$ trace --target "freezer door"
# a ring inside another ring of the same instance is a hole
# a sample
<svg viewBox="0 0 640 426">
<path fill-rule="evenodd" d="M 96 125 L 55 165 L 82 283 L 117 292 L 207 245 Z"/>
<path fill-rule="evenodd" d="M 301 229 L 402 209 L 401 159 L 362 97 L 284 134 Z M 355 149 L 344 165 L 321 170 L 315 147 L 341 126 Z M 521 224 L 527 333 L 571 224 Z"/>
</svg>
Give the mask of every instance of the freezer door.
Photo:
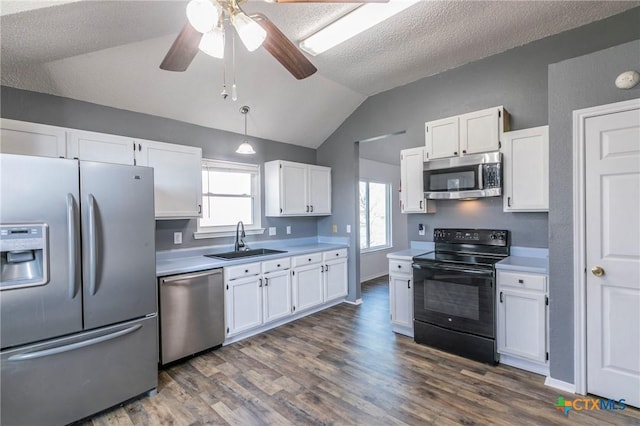
<svg viewBox="0 0 640 426">
<path fill-rule="evenodd" d="M 7 264 L 8 252 L 2 251 L 2 273 L 0 289 L 0 346 L 4 348 L 72 333 L 82 330 L 82 299 L 80 285 L 79 239 L 79 214 L 78 210 L 79 192 L 78 161 L 72 160 L 5 154 L 0 154 L 0 218 L 3 224 L 44 224 L 48 242 L 48 279 L 43 285 L 18 287 L 11 285 L 9 271 L 12 265 Z"/>
<path fill-rule="evenodd" d="M 0 396 L 0 422 L 3 426 L 24 425 L 64 425 L 81 419 L 125 401 L 157 387 L 157 316 L 147 318 L 62 338 L 36 345 L 22 347 L 0 353 L 2 392 Z"/>
<path fill-rule="evenodd" d="M 157 311 L 157 295 L 155 271 L 155 231 L 153 177 L 153 168 L 90 162 L 80 162 L 82 238 L 84 320 L 85 330 L 144 316 Z"/>
</svg>

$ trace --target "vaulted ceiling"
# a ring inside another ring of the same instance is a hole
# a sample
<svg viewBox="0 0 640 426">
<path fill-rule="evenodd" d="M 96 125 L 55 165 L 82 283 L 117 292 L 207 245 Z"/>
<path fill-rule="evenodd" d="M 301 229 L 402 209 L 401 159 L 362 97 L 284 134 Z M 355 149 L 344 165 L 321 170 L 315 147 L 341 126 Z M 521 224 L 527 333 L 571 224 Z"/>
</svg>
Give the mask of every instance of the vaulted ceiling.
<svg viewBox="0 0 640 426">
<path fill-rule="evenodd" d="M 282 142 L 316 148 L 369 96 L 533 41 L 613 15 L 637 6 L 640 2 L 588 1 L 422 1 L 394 17 L 324 53 L 309 58 L 319 71 L 305 80 L 295 80 L 263 47 L 249 53 L 237 39 L 235 64 L 199 53 L 186 72 L 178 73 L 159 70 L 159 65 L 186 20 L 185 11 L 187 1 L 1 1 L 0 6 L 1 48 L 0 52 L 1 84 L 178 120 L 202 126 L 243 133 L 244 119 L 238 108 L 249 104 L 248 135 Z M 247 13 L 261 12 L 280 28 L 289 39 L 296 43 L 354 8 L 358 4 L 276 4 L 252 0 L 241 5 Z M 239 100 L 223 99 L 220 94 L 225 77 L 229 88 L 235 78 Z M 231 58 L 231 44 L 227 42 L 227 58 Z"/>
</svg>

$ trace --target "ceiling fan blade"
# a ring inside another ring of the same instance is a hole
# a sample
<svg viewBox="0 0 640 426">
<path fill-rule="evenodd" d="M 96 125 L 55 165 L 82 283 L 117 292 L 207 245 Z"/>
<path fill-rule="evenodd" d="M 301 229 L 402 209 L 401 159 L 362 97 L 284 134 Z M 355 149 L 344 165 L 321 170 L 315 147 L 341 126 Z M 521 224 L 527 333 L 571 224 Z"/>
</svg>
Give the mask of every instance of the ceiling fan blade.
<svg viewBox="0 0 640 426">
<path fill-rule="evenodd" d="M 169 71 L 185 71 L 192 61 L 199 50 L 199 44 L 202 37 L 202 34 L 196 30 L 187 22 L 177 37 L 160 65 L 161 69 Z"/>
<path fill-rule="evenodd" d="M 267 31 L 267 36 L 262 46 L 270 53 L 297 79 L 303 79 L 308 77 L 315 73 L 317 69 L 290 40 L 265 16 L 261 14 L 255 14 L 250 17 L 257 22 Z"/>
</svg>

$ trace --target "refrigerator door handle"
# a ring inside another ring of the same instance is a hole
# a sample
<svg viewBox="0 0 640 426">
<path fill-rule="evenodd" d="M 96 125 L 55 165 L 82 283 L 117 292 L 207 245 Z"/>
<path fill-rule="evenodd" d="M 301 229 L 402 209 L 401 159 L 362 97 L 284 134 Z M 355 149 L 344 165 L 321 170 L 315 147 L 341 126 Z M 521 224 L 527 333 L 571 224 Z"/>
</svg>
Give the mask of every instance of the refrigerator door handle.
<svg viewBox="0 0 640 426">
<path fill-rule="evenodd" d="M 125 329 L 109 334 L 74 343 L 67 345 L 52 348 L 39 351 L 16 354 L 9 357 L 7 361 L 25 361 L 63 353 L 100 343 L 120 337 L 129 334 L 142 328 L 142 324 L 136 324 Z"/>
<path fill-rule="evenodd" d="M 77 264 L 76 266 L 77 255 L 76 248 L 77 250 L 76 223 L 75 204 L 73 194 L 68 193 L 66 197 L 67 208 L 68 244 L 68 264 L 69 276 L 68 295 L 70 299 L 74 298 L 76 293 L 77 275 Z"/>
<path fill-rule="evenodd" d="M 89 231 L 88 235 L 89 241 L 89 289 L 90 295 L 95 295 L 96 291 L 97 256 L 97 228 L 96 223 L 95 200 L 92 194 L 88 194 L 88 209 Z"/>
</svg>

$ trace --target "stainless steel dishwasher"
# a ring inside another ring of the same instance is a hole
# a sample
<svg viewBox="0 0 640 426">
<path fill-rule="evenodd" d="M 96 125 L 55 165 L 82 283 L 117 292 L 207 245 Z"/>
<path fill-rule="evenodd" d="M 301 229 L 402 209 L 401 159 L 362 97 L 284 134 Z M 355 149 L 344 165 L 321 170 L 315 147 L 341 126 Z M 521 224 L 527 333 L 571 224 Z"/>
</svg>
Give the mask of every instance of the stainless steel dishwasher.
<svg viewBox="0 0 640 426">
<path fill-rule="evenodd" d="M 163 365 L 168 363 L 222 344 L 224 340 L 224 293 L 222 269 L 214 269 L 205 271 L 165 277 L 159 279 L 160 307 L 160 363 Z"/>
</svg>

